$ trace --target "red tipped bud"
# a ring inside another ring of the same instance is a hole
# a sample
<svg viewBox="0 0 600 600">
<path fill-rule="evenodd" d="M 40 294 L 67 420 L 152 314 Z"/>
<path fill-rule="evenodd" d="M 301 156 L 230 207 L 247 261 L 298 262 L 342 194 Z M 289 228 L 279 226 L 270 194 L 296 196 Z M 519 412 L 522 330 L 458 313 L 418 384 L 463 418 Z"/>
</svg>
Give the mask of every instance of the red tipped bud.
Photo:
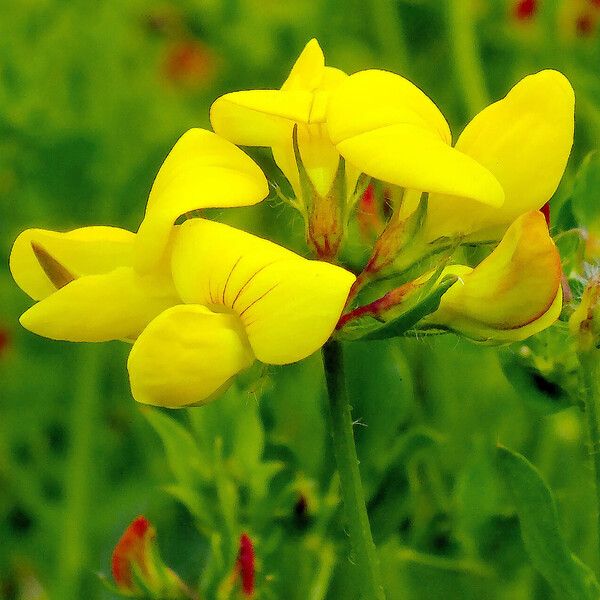
<svg viewBox="0 0 600 600">
<path fill-rule="evenodd" d="M 155 529 L 144 516 L 138 516 L 125 531 L 115 547 L 111 562 L 113 578 L 120 592 L 127 596 L 140 596 L 149 590 L 154 596 L 168 599 L 189 599 L 194 598 L 193 594 L 170 568 L 163 564 L 158 551 Z"/>
</svg>

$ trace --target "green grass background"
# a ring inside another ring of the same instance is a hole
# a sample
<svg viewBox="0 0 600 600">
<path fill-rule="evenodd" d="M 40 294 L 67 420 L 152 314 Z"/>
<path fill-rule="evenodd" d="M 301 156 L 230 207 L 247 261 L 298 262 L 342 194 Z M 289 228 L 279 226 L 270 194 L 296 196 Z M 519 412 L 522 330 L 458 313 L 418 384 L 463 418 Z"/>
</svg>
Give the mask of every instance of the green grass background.
<svg viewBox="0 0 600 600">
<path fill-rule="evenodd" d="M 12 241 L 25 227 L 68 229 L 89 224 L 113 224 L 136 230 L 152 180 L 168 150 L 187 128 L 207 125 L 210 102 L 226 91 L 279 86 L 302 47 L 312 37 L 318 37 L 329 63 L 350 72 L 369 67 L 392 69 L 410 78 L 433 98 L 450 121 L 455 137 L 474 112 L 501 96 L 524 75 L 551 66 L 569 75 L 577 94 L 576 144 L 559 198 L 568 194 L 575 168 L 586 153 L 597 146 L 600 133 L 600 36 L 594 25 L 600 11 L 586 1 L 546 0 L 532 21 L 517 21 L 512 0 L 466 0 L 201 0 L 163 1 L 3 0 L 0 21 L 0 325 L 9 342 L 0 352 L 0 599 L 92 600 L 113 597 L 95 574 L 108 571 L 111 549 L 128 523 L 141 512 L 155 522 L 164 558 L 190 583 L 203 577 L 204 597 L 211 598 L 230 567 L 240 531 L 252 533 L 258 555 L 257 598 L 357 598 L 340 515 L 325 416 L 321 364 L 318 355 L 291 367 L 259 369 L 246 383 L 209 408 L 175 413 L 141 410 L 131 398 L 125 373 L 125 344 L 76 345 L 40 339 L 18 327 L 18 316 L 32 303 L 12 282 L 7 266 Z M 498 352 L 451 337 L 354 345 L 348 349 L 348 367 L 357 438 L 370 513 L 390 599 L 547 599 L 552 593 L 532 567 L 522 546 L 517 518 L 496 471 L 493 452 L 497 441 L 522 452 L 541 469 L 556 494 L 563 531 L 575 554 L 594 567 L 593 492 L 581 412 L 576 405 L 558 412 L 558 390 L 533 384 L 517 393 L 501 371 Z M 278 201 L 270 200 L 255 208 L 213 212 L 215 217 L 269 237 L 303 253 L 301 221 Z M 163 416 L 199 441 L 192 445 L 179 428 L 170 438 L 179 440 L 166 456 L 159 432 L 164 432 Z M 269 169 L 268 153 L 254 150 L 253 154 Z M 581 17 L 591 18 L 591 30 L 582 32 Z M 299 497 L 307 499 L 306 515 L 297 509 Z M 196 498 L 182 498 L 182 488 L 195 490 Z"/>
</svg>

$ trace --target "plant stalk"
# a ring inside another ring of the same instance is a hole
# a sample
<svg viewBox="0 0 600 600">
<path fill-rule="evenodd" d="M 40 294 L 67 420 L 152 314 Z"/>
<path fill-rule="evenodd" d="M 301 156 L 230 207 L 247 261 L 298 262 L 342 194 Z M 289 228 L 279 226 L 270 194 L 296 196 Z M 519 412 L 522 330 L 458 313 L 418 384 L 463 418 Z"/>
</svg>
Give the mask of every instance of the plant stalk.
<svg viewBox="0 0 600 600">
<path fill-rule="evenodd" d="M 600 355 L 593 349 L 585 352 L 581 352 L 579 356 L 584 384 L 584 396 L 586 419 L 590 445 L 590 455 L 593 465 L 596 500 L 596 522 L 598 561 L 596 570 L 600 573 L 600 426 L 599 422 L 600 402 Z"/>
<path fill-rule="evenodd" d="M 344 370 L 342 349 L 339 342 L 331 340 L 323 347 L 324 368 L 329 398 L 331 428 L 335 457 L 340 479 L 342 499 L 354 560 L 362 588 L 362 599 L 367 600 L 385 600 L 385 594 L 382 586 L 379 563 L 371 532 L 359 470 L 359 464 L 354 440 L 351 410 L 348 400 Z"/>
</svg>

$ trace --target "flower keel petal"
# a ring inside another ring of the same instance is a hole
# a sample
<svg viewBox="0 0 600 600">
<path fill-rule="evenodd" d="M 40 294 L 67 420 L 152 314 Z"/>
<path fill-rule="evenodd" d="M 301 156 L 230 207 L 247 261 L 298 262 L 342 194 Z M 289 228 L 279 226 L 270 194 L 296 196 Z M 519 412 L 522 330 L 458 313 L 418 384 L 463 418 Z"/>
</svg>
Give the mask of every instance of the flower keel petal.
<svg viewBox="0 0 600 600">
<path fill-rule="evenodd" d="M 237 317 L 231 314 L 215 313 L 205 307 L 197 305 L 179 305 L 168 309 L 151 322 L 135 342 L 128 360 L 128 365 L 132 394 L 139 403 L 175 408 L 206 403 L 231 380 L 234 375 L 251 365 L 254 358 Z"/>
</svg>

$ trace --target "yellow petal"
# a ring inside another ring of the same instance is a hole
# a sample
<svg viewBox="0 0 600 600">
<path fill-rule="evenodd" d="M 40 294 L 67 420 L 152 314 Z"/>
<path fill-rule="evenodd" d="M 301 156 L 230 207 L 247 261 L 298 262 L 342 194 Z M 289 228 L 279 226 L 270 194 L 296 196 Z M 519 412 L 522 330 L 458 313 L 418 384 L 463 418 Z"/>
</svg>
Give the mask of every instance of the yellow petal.
<svg viewBox="0 0 600 600">
<path fill-rule="evenodd" d="M 535 210 L 523 215 L 513 223 L 496 249 L 474 269 L 469 272 L 460 271 L 461 279 L 443 296 L 439 309 L 428 319 L 476 339 L 494 339 L 491 332 L 496 332 L 496 338 L 500 340 L 512 339 L 541 325 L 546 325 L 550 317 L 557 318 L 561 303 L 557 300 L 562 272 L 559 254 L 549 234 L 543 215 Z"/>
<path fill-rule="evenodd" d="M 296 61 L 288 77 L 282 86 L 281 90 L 306 90 L 311 91 L 317 88 L 321 83 L 324 73 L 324 55 L 317 40 L 313 38 L 308 42 Z"/>
<path fill-rule="evenodd" d="M 179 229 L 172 251 L 172 270 L 176 287 L 183 300 L 188 303 L 205 304 L 212 308 L 220 305 L 239 314 L 246 329 L 250 343 L 258 359 L 268 363 L 281 364 L 300 360 L 318 349 L 332 333 L 345 303 L 349 289 L 355 278 L 350 272 L 330 264 L 307 260 L 273 243 L 220 223 L 199 219 L 186 221 Z"/>
<path fill-rule="evenodd" d="M 19 287 L 35 300 L 40 300 L 55 292 L 56 288 L 45 273 L 32 248 L 32 243 L 39 246 L 68 271 L 77 277 L 86 275 L 107 273 L 117 267 L 132 265 L 132 257 L 134 234 L 122 229 L 98 226 L 81 228 L 65 233 L 39 229 L 29 229 L 21 233 L 17 238 L 12 249 L 9 262 L 12 275 Z"/>
<path fill-rule="evenodd" d="M 348 138 L 337 144 L 338 151 L 352 166 L 373 177 L 406 188 L 423 191 L 449 194 L 455 196 L 472 198 L 495 207 L 502 205 L 504 198 L 502 187 L 491 173 L 472 158 L 452 148 L 440 139 L 438 135 L 416 124 L 400 124 L 377 129 Z M 456 203 L 463 201 L 457 198 Z"/>
<path fill-rule="evenodd" d="M 279 142 L 287 131 L 287 121 L 309 123 L 314 94 L 308 91 L 252 90 L 229 93 L 220 97 L 213 104 L 210 111 L 211 124 L 215 132 L 234 143 L 249 146 L 271 146 Z"/>
<path fill-rule="evenodd" d="M 120 267 L 109 273 L 98 275 L 87 275 L 73 281 L 39 302 L 22 315 L 20 321 L 25 328 L 39 335 L 53 339 L 80 342 L 86 341 L 91 342 L 135 338 L 148 323 L 158 314 L 179 301 L 171 284 L 163 278 L 156 275 L 141 277 L 131 267 Z"/>
<path fill-rule="evenodd" d="M 191 210 L 213 207 L 229 207 L 253 205 L 265 198 L 269 192 L 267 180 L 258 166 L 245 153 L 228 141 L 211 132 L 200 129 L 191 129 L 179 139 L 161 167 L 151 190 L 144 220 L 139 229 L 136 241 L 136 267 L 142 271 L 146 271 L 159 260 L 166 246 L 173 224 L 178 217 Z"/>
<path fill-rule="evenodd" d="M 219 314 L 197 305 L 177 305 L 163 312 L 150 323 L 134 343 L 128 361 L 128 368 L 133 398 L 141 403 L 172 408 L 206 403 L 227 385 L 235 374 L 249 366 L 254 358 L 238 318 L 230 314 Z"/>
<path fill-rule="evenodd" d="M 300 182 L 299 173 L 294 150 L 293 141 L 293 130 L 294 124 L 289 122 L 289 134 L 279 143 L 272 146 L 272 153 L 275 162 L 286 178 L 289 182 L 295 195 L 298 199 L 302 198 L 302 190 Z"/>
<path fill-rule="evenodd" d="M 236 307 L 244 324 L 251 345 L 256 355 L 261 361 L 272 364 L 287 364 L 303 359 L 319 349 L 328 339 L 332 333 L 344 307 L 351 286 L 355 279 L 354 275 L 343 269 L 325 262 L 302 260 L 276 262 L 267 266 L 256 275 L 244 290 Z"/>
<path fill-rule="evenodd" d="M 487 107 L 469 123 L 456 144 L 456 148 L 474 158 L 491 172 L 501 184 L 505 193 L 505 203 L 498 209 L 491 209 L 474 202 L 465 201 L 458 204 L 455 199 L 430 197 L 430 214 L 427 237 L 431 239 L 456 233 L 469 233 L 492 228 L 505 227 L 524 212 L 540 209 L 553 195 L 563 174 L 573 141 L 574 115 L 574 93 L 567 79 L 557 71 L 547 70 L 524 78 L 501 100 Z"/>
<path fill-rule="evenodd" d="M 316 191 L 321 197 L 325 197 L 329 192 L 337 173 L 339 161 L 339 154 L 337 150 L 332 144 L 328 136 L 325 124 L 298 125 L 298 147 L 303 166 Z"/>
<path fill-rule="evenodd" d="M 411 124 L 420 126 L 436 134 L 439 139 L 447 144 L 451 144 L 451 135 L 447 122 L 435 104 L 418 88 L 401 76 L 386 71 L 376 70 L 367 70 L 353 74 L 341 82 L 334 90 L 329 98 L 327 120 L 331 139 L 336 144 L 358 135 L 393 125 Z M 409 148 L 401 148 L 405 152 L 410 152 Z"/>
</svg>

